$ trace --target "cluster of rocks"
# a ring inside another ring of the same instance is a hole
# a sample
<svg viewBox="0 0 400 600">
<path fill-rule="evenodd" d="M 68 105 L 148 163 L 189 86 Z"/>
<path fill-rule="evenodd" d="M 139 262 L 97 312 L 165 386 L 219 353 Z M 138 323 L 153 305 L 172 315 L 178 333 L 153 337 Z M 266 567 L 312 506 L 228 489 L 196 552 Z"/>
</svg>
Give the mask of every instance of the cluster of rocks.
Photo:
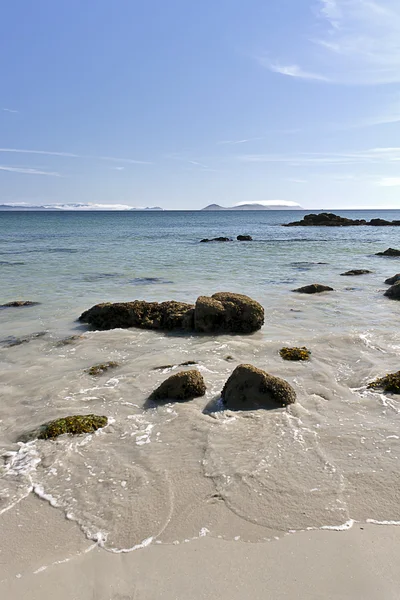
<svg viewBox="0 0 400 600">
<path fill-rule="evenodd" d="M 98 304 L 86 311 L 80 316 L 79 320 L 101 330 L 136 327 L 146 329 L 171 331 L 176 330 L 193 331 L 201 333 L 251 333 L 260 329 L 264 322 L 264 309 L 259 303 L 247 296 L 228 292 L 221 292 L 210 296 L 200 296 L 194 305 L 181 302 L 169 301 L 160 303 L 137 300 L 131 302 Z"/>
<path fill-rule="evenodd" d="M 351 219 L 339 216 L 332 213 L 320 213 L 318 214 L 308 214 L 300 221 L 293 222 L 282 225 L 286 227 L 303 226 L 327 226 L 332 227 L 355 226 L 400 226 L 400 220 L 388 221 L 378 218 L 367 221 L 363 219 Z"/>
<path fill-rule="evenodd" d="M 229 242 L 233 241 L 233 238 L 223 237 L 217 237 L 215 238 L 210 238 L 212 239 L 206 238 L 200 240 L 200 243 L 217 242 Z M 236 238 L 237 241 L 253 241 L 253 238 L 249 235 L 238 235 Z"/>
</svg>

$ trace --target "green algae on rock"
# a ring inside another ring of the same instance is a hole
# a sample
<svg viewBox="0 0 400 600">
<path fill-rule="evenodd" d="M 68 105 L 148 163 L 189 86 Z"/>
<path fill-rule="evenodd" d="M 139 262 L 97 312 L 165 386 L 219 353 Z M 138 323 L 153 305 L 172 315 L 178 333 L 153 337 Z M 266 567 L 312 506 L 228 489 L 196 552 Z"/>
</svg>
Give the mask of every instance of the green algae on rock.
<svg viewBox="0 0 400 600">
<path fill-rule="evenodd" d="M 280 356 L 285 360 L 292 361 L 308 361 L 311 355 L 311 351 L 304 347 L 283 347 L 279 352 Z"/>
<path fill-rule="evenodd" d="M 190 400 L 196 397 L 204 396 L 206 392 L 206 386 L 203 378 L 200 372 L 196 370 L 187 370 L 175 374 L 166 379 L 156 390 L 154 390 L 150 397 L 151 400 L 170 400 L 183 401 Z"/>
<path fill-rule="evenodd" d="M 368 384 L 368 389 L 377 389 L 381 388 L 386 392 L 390 392 L 396 394 L 400 394 L 400 370 L 399 372 L 388 374 L 381 378 L 379 378 L 372 382 Z"/>
<path fill-rule="evenodd" d="M 90 375 L 95 376 L 102 375 L 102 374 L 110 369 L 115 368 L 119 366 L 119 363 L 118 363 L 114 361 L 109 361 L 109 362 L 97 364 L 87 369 L 86 372 Z"/>
<path fill-rule="evenodd" d="M 104 427 L 108 424 L 108 420 L 106 416 L 99 416 L 92 414 L 82 415 L 69 416 L 51 421 L 41 426 L 37 435 L 38 439 L 54 439 L 61 435 L 66 434 L 78 435 L 88 433 L 92 433 L 98 429 Z"/>
</svg>

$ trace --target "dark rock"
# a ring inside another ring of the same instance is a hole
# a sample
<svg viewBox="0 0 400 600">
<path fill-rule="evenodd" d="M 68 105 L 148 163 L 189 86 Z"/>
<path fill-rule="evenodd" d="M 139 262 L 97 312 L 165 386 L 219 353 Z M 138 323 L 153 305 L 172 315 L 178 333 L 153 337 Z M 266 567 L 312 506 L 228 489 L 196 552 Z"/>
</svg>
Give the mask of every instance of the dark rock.
<svg viewBox="0 0 400 600">
<path fill-rule="evenodd" d="M 400 281 L 400 274 L 397 274 L 392 277 L 385 280 L 385 284 L 392 285 L 393 285 L 398 281 Z"/>
<path fill-rule="evenodd" d="M 196 331 L 207 333 L 223 332 L 232 333 L 251 333 L 261 328 L 264 322 L 264 309 L 259 303 L 244 295 L 227 292 L 219 292 L 210 297 L 204 296 L 198 298 L 195 307 L 195 318 L 194 323 Z"/>
<path fill-rule="evenodd" d="M 210 239 L 206 238 L 201 240 L 201 243 L 214 242 L 225 242 L 234 241 L 230 238 L 226 237 L 219 237 Z"/>
<path fill-rule="evenodd" d="M 311 351 L 304 347 L 293 347 L 291 348 L 287 347 L 283 347 L 279 352 L 280 356 L 285 360 L 292 361 L 308 361 L 311 355 Z"/>
<path fill-rule="evenodd" d="M 390 299 L 400 300 L 400 281 L 398 281 L 388 289 L 384 294 L 387 297 L 392 298 Z"/>
<path fill-rule="evenodd" d="M 228 362 L 231 362 L 235 360 L 233 356 L 229 355 L 225 357 L 224 360 Z"/>
<path fill-rule="evenodd" d="M 98 429 L 106 426 L 108 422 L 107 416 L 99 416 L 92 414 L 85 415 L 69 416 L 51 421 L 43 425 L 38 429 L 22 437 L 20 441 L 28 441 L 36 438 L 41 439 L 54 439 L 61 435 L 66 434 L 80 435 L 86 433 L 92 433 Z"/>
<path fill-rule="evenodd" d="M 184 401 L 192 399 L 196 397 L 204 396 L 206 392 L 206 386 L 203 378 L 200 372 L 196 370 L 190 370 L 177 373 L 171 376 L 167 379 L 151 394 L 150 399 L 153 400 L 169 400 Z"/>
<path fill-rule="evenodd" d="M 2 305 L 0 305 L 0 308 L 15 307 L 22 307 L 35 306 L 40 304 L 39 302 L 29 301 L 24 301 L 18 300 L 20 301 L 14 301 L 6 303 Z"/>
<path fill-rule="evenodd" d="M 249 235 L 238 235 L 237 238 L 238 241 L 253 241 L 253 238 Z"/>
<path fill-rule="evenodd" d="M 400 394 L 400 371 L 387 375 L 381 378 L 376 379 L 375 381 L 368 384 L 368 388 L 372 389 L 381 388 L 386 392 L 390 392 L 396 394 Z"/>
<path fill-rule="evenodd" d="M 354 269 L 346 272 L 342 273 L 341 272 L 341 276 L 357 276 L 371 273 L 371 271 L 362 269 Z"/>
<path fill-rule="evenodd" d="M 400 250 L 395 249 L 391 248 L 389 248 L 383 252 L 380 252 L 376 253 L 376 256 L 383 256 L 396 257 L 400 256 Z"/>
<path fill-rule="evenodd" d="M 61 346 L 71 345 L 81 339 L 84 339 L 85 336 L 77 334 L 76 334 L 60 340 L 56 343 L 57 348 L 58 347 L 63 347 Z"/>
<path fill-rule="evenodd" d="M 392 222 L 383 219 L 377 218 L 370 220 L 369 225 L 374 226 L 388 226 L 392 225 Z"/>
<path fill-rule="evenodd" d="M 364 219 L 358 220 L 351 219 L 339 216 L 332 213 L 320 213 L 318 214 L 311 214 L 304 216 L 303 220 L 286 224 L 283 225 L 287 227 L 298 226 L 328 226 L 332 227 L 355 226 L 400 226 L 400 221 L 388 221 L 379 218 L 373 219 L 368 222 Z"/>
<path fill-rule="evenodd" d="M 132 302 L 118 303 L 109 303 L 99 304 L 86 311 L 80 316 L 79 320 L 102 330 L 118 328 L 125 328 L 136 327 L 146 329 L 179 330 L 193 330 L 194 314 L 193 305 L 185 303 L 172 301 L 160 303 L 136 300 Z"/>
<path fill-rule="evenodd" d="M 116 362 L 114 361 L 110 361 L 108 362 L 95 365 L 87 369 L 86 371 L 89 375 L 96 376 L 101 375 L 107 371 L 114 368 L 118 367 L 120 365 Z"/>
<path fill-rule="evenodd" d="M 41 332 L 37 332 L 24 336 L 19 337 L 11 336 L 0 340 L 0 345 L 7 347 L 12 347 L 21 345 L 27 343 L 31 342 L 32 340 L 40 338 L 47 334 L 46 330 Z"/>
<path fill-rule="evenodd" d="M 328 291 L 334 291 L 333 288 L 319 284 L 311 284 L 291 291 L 306 294 L 314 294 L 323 292 Z"/>
<path fill-rule="evenodd" d="M 274 408 L 294 403 L 296 399 L 296 393 L 290 384 L 284 380 L 269 374 L 251 365 L 246 364 L 242 364 L 235 369 L 225 384 L 221 394 L 224 405 L 228 408 L 239 410 L 251 410 L 255 408 Z"/>
</svg>

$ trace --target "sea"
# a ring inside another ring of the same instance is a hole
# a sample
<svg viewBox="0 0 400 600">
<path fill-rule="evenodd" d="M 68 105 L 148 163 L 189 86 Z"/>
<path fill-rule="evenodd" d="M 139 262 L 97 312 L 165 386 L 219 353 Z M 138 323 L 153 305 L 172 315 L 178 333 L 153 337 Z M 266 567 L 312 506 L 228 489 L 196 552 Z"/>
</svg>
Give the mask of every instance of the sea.
<svg viewBox="0 0 400 600">
<path fill-rule="evenodd" d="M 369 381 L 400 369 L 400 303 L 385 297 L 385 279 L 400 271 L 400 259 L 375 256 L 389 247 L 400 248 L 400 227 L 286 228 L 281 225 L 302 218 L 306 212 L 296 211 L 157 212 L 0 212 L 0 305 L 17 299 L 38 302 L 35 306 L 0 309 L 0 512 L 11 511 L 32 493 L 78 524 L 83 534 L 111 552 L 127 552 L 151 544 L 180 544 L 206 535 L 257 543 L 311 529 L 347 529 L 355 523 L 400 524 L 400 397 L 367 388 Z M 253 335 L 200 335 L 129 329 L 96 332 L 77 320 L 83 311 L 100 302 L 136 300 L 194 302 L 198 296 L 223 291 L 239 292 L 251 296 L 265 307 L 265 325 Z M 249 363 L 290 382 L 297 394 L 297 404 L 275 410 L 225 411 L 220 401 L 220 391 L 237 364 Z M 198 368 L 207 383 L 207 396 L 188 402 L 155 406 L 146 399 L 165 378 L 183 368 Z M 108 416 L 108 426 L 92 435 L 20 442 L 20 438 L 47 421 L 64 416 L 90 413 Z M 278 353 L 283 346 L 306 346 L 312 353 L 310 362 L 285 362 Z M 400 211 L 334 211 L 350 218 L 400 219 Z M 313 296 L 300 295 L 291 290 L 310 283 L 330 285 L 335 291 Z M 252 242 L 200 243 L 202 238 L 251 234 Z M 120 366 L 96 377 L 86 373 L 89 366 L 115 360 Z M 340 275 L 350 269 L 368 269 L 372 273 L 353 278 Z M 194 367 L 178 366 L 187 360 L 197 363 Z"/>
</svg>

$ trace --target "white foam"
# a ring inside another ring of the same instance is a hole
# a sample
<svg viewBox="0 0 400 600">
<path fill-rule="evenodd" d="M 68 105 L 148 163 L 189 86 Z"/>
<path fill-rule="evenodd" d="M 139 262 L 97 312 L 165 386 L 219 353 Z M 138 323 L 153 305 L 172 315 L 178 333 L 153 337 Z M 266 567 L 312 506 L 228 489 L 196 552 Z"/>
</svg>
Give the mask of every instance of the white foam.
<svg viewBox="0 0 400 600">
<path fill-rule="evenodd" d="M 366 522 L 371 524 L 384 525 L 400 526 L 400 521 L 380 521 L 372 519 L 367 519 Z"/>
<path fill-rule="evenodd" d="M 350 519 L 344 523 L 340 525 L 328 526 L 323 526 L 319 528 L 323 530 L 343 531 L 348 530 L 352 528 L 356 521 L 352 519 Z"/>
</svg>

